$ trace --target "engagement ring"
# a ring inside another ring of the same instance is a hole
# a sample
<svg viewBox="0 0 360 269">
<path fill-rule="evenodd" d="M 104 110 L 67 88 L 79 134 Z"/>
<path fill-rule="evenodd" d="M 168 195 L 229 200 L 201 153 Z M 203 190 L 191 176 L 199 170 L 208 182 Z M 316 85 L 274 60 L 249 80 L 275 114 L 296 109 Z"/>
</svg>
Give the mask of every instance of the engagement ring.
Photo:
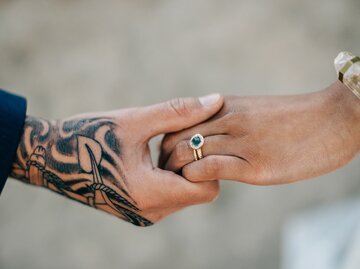
<svg viewBox="0 0 360 269">
<path fill-rule="evenodd" d="M 201 149 L 204 144 L 204 137 L 200 134 L 195 134 L 190 140 L 190 146 L 194 151 L 194 157 L 196 161 L 202 159 L 203 157 L 202 151 Z"/>
</svg>

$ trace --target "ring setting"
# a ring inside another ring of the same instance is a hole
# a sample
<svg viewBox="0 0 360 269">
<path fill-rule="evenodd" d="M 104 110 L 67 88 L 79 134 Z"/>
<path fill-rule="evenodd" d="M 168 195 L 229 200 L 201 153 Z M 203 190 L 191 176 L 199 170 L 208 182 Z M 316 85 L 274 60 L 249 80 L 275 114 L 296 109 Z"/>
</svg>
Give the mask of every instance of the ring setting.
<svg viewBox="0 0 360 269">
<path fill-rule="evenodd" d="M 202 159 L 203 157 L 202 151 L 201 149 L 204 144 L 205 141 L 203 136 L 200 134 L 195 134 L 190 140 L 190 146 L 194 151 L 194 157 L 196 161 Z"/>
</svg>

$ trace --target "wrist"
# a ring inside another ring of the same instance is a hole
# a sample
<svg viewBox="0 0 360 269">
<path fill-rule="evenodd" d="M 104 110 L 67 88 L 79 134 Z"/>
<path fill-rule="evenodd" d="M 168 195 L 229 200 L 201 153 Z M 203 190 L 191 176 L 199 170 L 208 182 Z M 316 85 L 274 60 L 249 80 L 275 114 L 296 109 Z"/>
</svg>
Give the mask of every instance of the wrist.
<svg viewBox="0 0 360 269">
<path fill-rule="evenodd" d="M 339 81 L 337 81 L 334 83 L 325 90 L 330 96 L 329 100 L 329 104 L 335 108 L 335 112 L 339 117 L 337 119 L 342 127 L 343 131 L 347 133 L 346 137 L 351 140 L 350 144 L 354 147 L 352 150 L 360 151 L 360 99 L 353 93 L 342 83 Z"/>
<path fill-rule="evenodd" d="M 45 150 L 50 142 L 52 143 L 51 137 L 57 129 L 57 124 L 53 121 L 49 121 L 42 119 L 29 116 L 25 120 L 24 130 L 17 149 L 16 156 L 13 162 L 11 174 L 12 177 L 33 185 L 44 186 L 42 178 L 42 167 L 45 167 L 46 163 L 45 156 Z"/>
</svg>

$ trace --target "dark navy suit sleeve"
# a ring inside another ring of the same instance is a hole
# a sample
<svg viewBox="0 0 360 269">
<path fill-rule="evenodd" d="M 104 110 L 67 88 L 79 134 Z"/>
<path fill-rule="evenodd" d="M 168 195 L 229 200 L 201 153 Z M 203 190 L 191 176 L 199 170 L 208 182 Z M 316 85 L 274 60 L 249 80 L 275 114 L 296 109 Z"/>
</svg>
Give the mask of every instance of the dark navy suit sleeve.
<svg viewBox="0 0 360 269">
<path fill-rule="evenodd" d="M 23 132 L 24 123 L 26 116 L 26 100 L 22 97 L 9 93 L 0 89 L 0 194 L 11 171 L 12 163 L 15 156 L 16 151 L 18 144 Z"/>
</svg>

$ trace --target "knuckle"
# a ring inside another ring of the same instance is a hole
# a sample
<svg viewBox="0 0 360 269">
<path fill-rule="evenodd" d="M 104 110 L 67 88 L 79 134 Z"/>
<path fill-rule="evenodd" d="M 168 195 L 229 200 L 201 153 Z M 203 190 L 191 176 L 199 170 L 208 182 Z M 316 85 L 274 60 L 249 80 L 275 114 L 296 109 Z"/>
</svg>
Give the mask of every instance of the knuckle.
<svg viewBox="0 0 360 269">
<path fill-rule="evenodd" d="M 182 170 L 182 176 L 189 181 L 195 183 L 204 181 L 203 180 L 203 176 L 206 176 L 205 171 L 204 172 L 203 168 L 198 169 L 197 167 L 190 164 L 183 166 L 181 172 Z"/>
<path fill-rule="evenodd" d="M 218 181 L 214 181 L 216 182 L 211 182 L 210 187 L 209 185 L 207 193 L 207 197 L 206 201 L 208 202 L 212 202 L 215 201 L 218 197 L 220 192 L 220 188 L 219 183 Z"/>
<path fill-rule="evenodd" d="M 220 161 L 216 158 L 212 156 L 209 156 L 206 163 L 205 164 L 205 170 L 207 174 L 211 175 L 216 176 L 221 169 L 222 169 L 222 165 Z"/>
<path fill-rule="evenodd" d="M 186 102 L 184 98 L 176 98 L 169 101 L 168 104 L 170 108 L 170 110 L 174 111 L 174 113 L 181 117 L 186 117 L 190 115 L 191 111 Z"/>
<path fill-rule="evenodd" d="M 188 180 L 192 182 L 196 182 L 197 181 L 196 178 L 196 174 L 195 174 L 193 169 L 189 166 L 185 166 L 184 168 L 183 166 L 182 172 L 182 176 Z"/>
</svg>

